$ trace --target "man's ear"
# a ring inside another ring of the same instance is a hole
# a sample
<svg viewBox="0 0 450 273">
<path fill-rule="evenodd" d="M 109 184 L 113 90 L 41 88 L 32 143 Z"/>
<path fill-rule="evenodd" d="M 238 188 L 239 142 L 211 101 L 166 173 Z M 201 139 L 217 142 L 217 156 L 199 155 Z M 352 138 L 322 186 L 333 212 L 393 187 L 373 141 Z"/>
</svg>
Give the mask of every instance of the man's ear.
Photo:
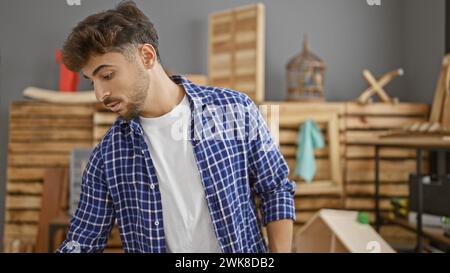
<svg viewBox="0 0 450 273">
<path fill-rule="evenodd" d="M 155 64 L 157 60 L 156 59 L 156 51 L 152 45 L 150 44 L 143 44 L 140 49 L 139 51 L 141 59 L 143 64 L 146 69 L 151 69 Z"/>
</svg>

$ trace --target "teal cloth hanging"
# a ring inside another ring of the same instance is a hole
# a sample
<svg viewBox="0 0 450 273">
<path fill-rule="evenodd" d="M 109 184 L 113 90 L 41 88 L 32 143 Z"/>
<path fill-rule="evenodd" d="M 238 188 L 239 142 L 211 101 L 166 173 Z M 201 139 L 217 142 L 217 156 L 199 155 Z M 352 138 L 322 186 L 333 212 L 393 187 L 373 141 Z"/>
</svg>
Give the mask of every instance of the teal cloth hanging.
<svg viewBox="0 0 450 273">
<path fill-rule="evenodd" d="M 307 119 L 303 124 L 303 126 L 299 126 L 299 131 L 297 141 L 296 163 L 295 170 L 295 175 L 302 177 L 307 183 L 311 182 L 316 172 L 316 166 L 314 152 L 315 149 L 324 148 L 324 141 L 322 133 L 320 129 L 312 119 Z"/>
</svg>

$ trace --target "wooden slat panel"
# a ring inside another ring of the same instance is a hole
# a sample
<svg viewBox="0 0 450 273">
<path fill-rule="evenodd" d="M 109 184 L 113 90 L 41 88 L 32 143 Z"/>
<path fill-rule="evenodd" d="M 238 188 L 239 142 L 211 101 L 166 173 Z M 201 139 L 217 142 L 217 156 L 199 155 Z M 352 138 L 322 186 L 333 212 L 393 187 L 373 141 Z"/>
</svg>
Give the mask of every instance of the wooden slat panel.
<svg viewBox="0 0 450 273">
<path fill-rule="evenodd" d="M 13 181 L 17 180 L 21 181 L 26 180 L 42 180 L 44 176 L 45 171 L 45 167 L 8 167 L 7 172 L 7 176 L 9 181 Z"/>
<path fill-rule="evenodd" d="M 42 141 L 51 141 L 56 140 L 54 141 L 76 140 L 80 141 L 87 140 L 92 140 L 92 129 L 88 128 L 89 129 L 79 129 L 74 129 L 54 130 L 50 131 L 46 130 L 17 130 L 10 132 L 10 141 L 12 142 L 37 141 L 35 142 Z"/>
<path fill-rule="evenodd" d="M 351 145 L 347 145 L 346 150 L 346 158 L 350 159 L 363 158 L 375 158 L 375 148 L 372 146 Z M 380 148 L 380 154 L 381 158 L 387 158 L 410 159 L 414 159 L 416 155 L 416 151 L 414 150 L 395 148 Z"/>
<path fill-rule="evenodd" d="M 318 210 L 322 208 L 342 208 L 343 206 L 343 199 L 339 197 L 329 197 L 325 196 L 317 197 L 302 197 L 296 196 L 295 199 L 295 206 L 296 210 L 314 210 L 314 211 Z"/>
<path fill-rule="evenodd" d="M 22 167 L 26 166 L 35 167 L 45 167 L 60 166 L 65 167 L 69 165 L 70 155 L 52 154 L 14 154 L 9 156 L 9 166 Z"/>
<path fill-rule="evenodd" d="M 386 116 L 420 116 L 425 119 L 428 114 L 429 110 L 429 106 L 425 104 L 403 103 L 396 104 L 382 103 L 375 103 L 371 104 L 363 105 L 356 103 L 346 103 L 346 107 L 347 115 L 363 115 Z"/>
<path fill-rule="evenodd" d="M 56 117 L 60 118 L 63 116 L 91 117 L 93 116 L 94 110 L 93 106 L 89 104 L 83 105 L 64 105 L 48 103 L 32 102 L 14 102 L 11 106 L 10 116 L 14 118 L 17 117 L 27 117 L 31 118 L 36 117 Z"/>
<path fill-rule="evenodd" d="M 31 194 L 35 195 L 38 194 L 42 194 L 42 182 L 38 181 L 40 182 L 20 182 L 8 183 L 7 186 L 7 193 L 10 194 Z"/>
<path fill-rule="evenodd" d="M 374 183 L 375 179 L 374 171 L 372 170 L 362 170 L 354 171 L 356 170 L 352 171 L 347 171 L 346 174 L 346 181 L 347 183 L 352 182 L 357 182 Z M 409 177 L 410 171 L 404 171 L 402 172 L 397 171 L 393 172 L 381 172 L 380 175 L 380 182 L 400 182 L 398 181 L 404 182 L 408 181 Z"/>
<path fill-rule="evenodd" d="M 390 160 L 384 159 L 386 160 L 380 160 L 380 167 L 383 172 L 403 172 L 408 171 L 412 172 L 416 170 L 416 161 L 412 159 L 406 160 Z M 371 170 L 375 170 L 375 159 L 347 159 L 346 162 L 346 170 L 352 172 L 352 171 Z"/>
<path fill-rule="evenodd" d="M 36 249 L 36 241 L 38 225 L 40 219 L 39 214 L 42 204 L 43 180 L 46 167 L 69 166 L 70 152 L 75 148 L 84 148 L 91 147 L 93 132 L 93 114 L 99 105 L 63 105 L 31 101 L 29 102 L 13 102 L 10 109 L 8 155 L 7 183 L 6 188 L 7 192 L 6 201 L 4 242 L 8 251 L 23 251 L 30 252 Z"/>
<path fill-rule="evenodd" d="M 370 130 L 362 130 L 358 131 L 354 130 L 347 130 L 345 133 L 345 139 L 347 144 L 351 144 L 355 141 L 362 140 L 360 139 L 369 140 L 376 140 L 379 136 L 384 134 L 388 132 L 387 130 L 376 131 Z"/>
<path fill-rule="evenodd" d="M 73 149 L 78 148 L 85 148 L 92 147 L 92 143 L 89 141 L 61 141 L 63 142 L 51 141 L 44 142 L 38 141 L 40 142 L 23 143 L 25 142 L 13 142 L 9 144 L 9 151 L 15 153 L 21 153 L 26 152 L 30 153 L 43 152 L 48 152 L 52 153 L 53 152 L 70 153 Z M 92 126 L 91 129 L 92 131 Z"/>
<path fill-rule="evenodd" d="M 404 184 L 384 184 L 380 186 L 380 195 L 385 196 L 408 196 L 409 192 L 409 188 L 408 185 Z M 354 184 L 350 184 L 352 185 L 345 185 L 345 190 L 347 195 L 351 196 L 358 195 L 374 195 L 375 193 L 375 187 L 372 185 Z"/>
<path fill-rule="evenodd" d="M 348 116 L 346 119 L 346 128 L 351 129 L 388 129 L 401 128 L 406 125 L 412 124 L 412 123 L 425 121 L 425 119 L 420 117 L 381 117 L 375 116 L 355 117 Z"/>
<path fill-rule="evenodd" d="M 6 199 L 6 208 L 9 209 L 39 209 L 41 206 L 41 197 L 39 196 L 25 195 L 17 195 L 19 196 L 12 195 L 8 195 Z"/>
<path fill-rule="evenodd" d="M 347 197 L 345 200 L 345 208 L 347 209 L 362 210 L 374 210 L 375 208 L 375 203 L 374 198 L 363 198 Z M 385 210 L 393 209 L 392 208 L 390 199 L 382 198 L 380 201 L 379 206 L 380 204 L 380 209 Z"/>
<path fill-rule="evenodd" d="M 24 238 L 28 237 L 28 238 L 37 236 L 38 229 L 38 225 L 36 224 L 5 224 L 4 230 L 5 237 L 9 238 L 12 237 L 20 238 Z"/>
<path fill-rule="evenodd" d="M 285 158 L 293 158 L 295 159 L 297 151 L 297 147 L 292 145 L 281 145 L 280 148 L 281 153 L 282 153 Z M 328 148 L 323 148 L 319 149 L 316 149 L 314 152 L 316 158 L 328 158 Z"/>
<path fill-rule="evenodd" d="M 7 223 L 21 223 L 25 222 L 27 223 L 31 222 L 36 223 L 39 221 L 39 210 L 8 210 L 5 215 L 5 219 Z"/>
<path fill-rule="evenodd" d="M 63 118 L 57 117 L 47 118 L 35 117 L 29 118 L 25 117 L 12 118 L 10 121 L 9 127 L 11 131 L 18 129 L 28 129 L 59 128 L 92 128 L 92 120 L 91 115 L 87 117 L 67 117 Z"/>
<path fill-rule="evenodd" d="M 265 9 L 263 4 L 254 4 L 241 7 L 235 8 L 209 14 L 208 71 L 210 85 L 231 88 L 245 93 L 253 100 L 260 102 L 264 100 L 264 49 Z"/>
</svg>

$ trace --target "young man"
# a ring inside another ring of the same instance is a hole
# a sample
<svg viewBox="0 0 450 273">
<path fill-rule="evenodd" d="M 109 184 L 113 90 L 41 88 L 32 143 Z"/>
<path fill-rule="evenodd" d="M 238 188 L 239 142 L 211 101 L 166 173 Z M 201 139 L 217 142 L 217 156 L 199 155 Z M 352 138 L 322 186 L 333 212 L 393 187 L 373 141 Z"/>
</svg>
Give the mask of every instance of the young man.
<svg viewBox="0 0 450 273">
<path fill-rule="evenodd" d="M 293 221 L 295 214 L 293 198 L 295 184 L 288 179 L 288 167 L 271 137 L 262 117 L 254 103 L 244 94 L 224 88 L 198 86 L 180 76 L 168 77 L 160 63 L 157 33 L 149 19 L 131 2 L 123 2 L 114 9 L 87 17 L 74 28 L 63 47 L 63 61 L 70 70 L 82 72 L 92 83 L 97 99 L 120 116 L 94 150 L 83 174 L 80 201 L 72 221 L 66 241 L 59 247 L 58 252 L 99 252 L 103 250 L 114 221 L 118 224 L 125 252 L 275 252 L 289 252 L 291 248 Z M 262 224 L 267 226 L 269 250 L 263 238 L 254 200 L 254 193 L 261 199 Z"/>
</svg>

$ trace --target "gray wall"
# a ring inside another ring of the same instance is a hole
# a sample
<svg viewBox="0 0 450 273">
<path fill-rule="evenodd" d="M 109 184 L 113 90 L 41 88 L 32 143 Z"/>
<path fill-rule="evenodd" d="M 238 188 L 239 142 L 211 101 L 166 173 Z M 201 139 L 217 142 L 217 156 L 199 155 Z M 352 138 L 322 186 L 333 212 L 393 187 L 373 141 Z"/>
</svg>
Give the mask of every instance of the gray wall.
<svg viewBox="0 0 450 273">
<path fill-rule="evenodd" d="M 295 54 L 300 51 L 303 35 L 308 33 L 312 50 L 327 63 L 325 94 L 329 101 L 352 100 L 367 86 L 361 75 L 361 69 L 368 68 L 377 75 L 389 70 L 400 67 L 404 67 L 407 75 L 396 80 L 386 88 L 389 92 L 403 101 L 431 102 L 440 62 L 444 52 L 444 0 L 381 0 L 381 7 L 369 7 L 364 0 L 262 0 L 266 7 L 266 100 L 280 100 L 285 98 L 284 65 Z M 113 7 L 117 0 L 81 0 L 81 6 L 68 6 L 64 0 L 0 0 L 0 197 L 0 240 L 3 234 L 2 229 L 6 173 L 8 113 L 9 104 L 13 101 L 22 99 L 21 91 L 31 85 L 52 89 L 56 89 L 58 85 L 58 67 L 54 60 L 54 49 L 61 46 L 70 29 L 81 19 L 94 12 Z M 180 73 L 207 73 L 207 13 L 254 2 L 245 0 L 137 0 L 138 4 L 154 22 L 160 35 L 163 62 L 166 67 Z M 83 80 L 79 89 L 89 89 L 88 83 Z"/>
<path fill-rule="evenodd" d="M 440 65 L 445 49 L 445 1 L 406 0 L 404 5 L 403 40 L 403 47 L 404 51 L 402 59 L 406 73 L 404 79 L 405 84 L 404 88 L 401 92 L 401 97 L 406 99 L 410 98 L 415 101 L 422 101 L 431 102 L 434 94 L 440 69 Z"/>
</svg>

